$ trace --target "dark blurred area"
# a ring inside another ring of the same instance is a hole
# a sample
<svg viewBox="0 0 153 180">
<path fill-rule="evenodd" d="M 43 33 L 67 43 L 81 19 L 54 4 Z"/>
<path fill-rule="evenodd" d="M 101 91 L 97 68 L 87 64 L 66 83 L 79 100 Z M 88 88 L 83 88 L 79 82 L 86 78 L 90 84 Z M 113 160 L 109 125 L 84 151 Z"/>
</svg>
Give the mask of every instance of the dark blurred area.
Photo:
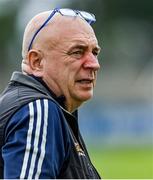
<svg viewBox="0 0 153 180">
<path fill-rule="evenodd" d="M 93 27 L 97 36 L 100 45 L 102 49 L 99 57 L 99 61 L 101 65 L 101 70 L 99 71 L 97 84 L 95 91 L 94 98 L 83 106 L 80 110 L 80 126 L 83 134 L 88 144 L 106 147 L 127 146 L 131 147 L 135 146 L 144 147 L 153 145 L 153 0 L 119 0 L 115 1 L 111 0 L 64 0 L 28 0 L 24 1 L 18 0 L 0 0 L 0 66 L 0 92 L 4 89 L 9 80 L 11 75 L 14 70 L 20 70 L 20 66 L 22 58 L 21 54 L 22 42 L 22 38 L 25 26 L 32 17 L 39 12 L 52 9 L 56 7 L 78 9 L 88 11 L 95 14 L 97 20 Z M 151 158 L 153 159 L 153 154 Z"/>
</svg>

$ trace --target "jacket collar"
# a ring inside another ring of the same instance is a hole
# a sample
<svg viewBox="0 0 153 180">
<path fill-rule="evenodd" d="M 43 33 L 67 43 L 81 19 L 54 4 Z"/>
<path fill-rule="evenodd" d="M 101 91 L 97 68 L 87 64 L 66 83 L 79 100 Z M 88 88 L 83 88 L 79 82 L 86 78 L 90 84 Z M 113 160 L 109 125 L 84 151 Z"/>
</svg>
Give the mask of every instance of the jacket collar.
<svg viewBox="0 0 153 180">
<path fill-rule="evenodd" d="M 11 79 L 11 83 L 13 81 L 24 85 L 32 87 L 32 88 L 37 90 L 38 91 L 51 97 L 56 103 L 60 105 L 60 107 L 69 114 L 73 115 L 76 119 L 78 119 L 78 115 L 77 110 L 73 113 L 72 114 L 70 113 L 66 110 L 64 105 L 65 97 L 62 95 L 58 97 L 55 94 L 47 85 L 41 78 L 36 77 L 32 75 L 28 75 L 24 74 L 21 72 L 19 72 L 15 71 L 12 75 Z"/>
</svg>

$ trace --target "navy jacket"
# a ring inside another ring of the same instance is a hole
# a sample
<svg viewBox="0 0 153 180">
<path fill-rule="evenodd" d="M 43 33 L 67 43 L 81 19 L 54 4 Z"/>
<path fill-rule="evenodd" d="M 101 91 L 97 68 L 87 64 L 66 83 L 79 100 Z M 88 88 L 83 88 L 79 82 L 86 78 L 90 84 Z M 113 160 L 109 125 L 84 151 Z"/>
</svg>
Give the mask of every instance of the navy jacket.
<svg viewBox="0 0 153 180">
<path fill-rule="evenodd" d="M 100 177 L 90 160 L 89 156 L 78 128 L 77 116 L 72 114 L 65 110 L 63 105 L 64 97 L 56 97 L 43 82 L 31 76 L 25 75 L 19 72 L 15 72 L 12 77 L 8 86 L 1 95 L 0 100 L 0 178 L 10 179 L 11 178 L 15 179 L 20 178 L 33 179 L 31 178 L 44 179 L 62 178 L 67 179 L 69 178 L 74 179 L 92 178 L 97 179 Z"/>
</svg>

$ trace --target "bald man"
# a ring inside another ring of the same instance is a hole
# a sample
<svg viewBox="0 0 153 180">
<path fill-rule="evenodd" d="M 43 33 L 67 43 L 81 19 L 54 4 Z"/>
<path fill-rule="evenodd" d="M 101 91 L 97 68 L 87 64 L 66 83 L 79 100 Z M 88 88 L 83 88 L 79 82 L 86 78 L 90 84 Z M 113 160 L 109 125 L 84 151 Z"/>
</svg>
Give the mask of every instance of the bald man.
<svg viewBox="0 0 153 180">
<path fill-rule="evenodd" d="M 97 72 L 100 67 L 97 57 L 100 50 L 95 34 L 90 24 L 95 21 L 94 15 L 87 12 L 77 11 L 69 9 L 53 9 L 55 10 L 43 12 L 35 16 L 28 24 L 24 33 L 22 51 L 22 72 L 14 72 L 8 85 L 0 97 L 0 147 L 1 151 L 0 160 L 0 178 L 11 179 L 52 179 L 56 178 L 73 179 L 99 179 L 100 177 L 90 160 L 86 147 L 79 131 L 77 115 L 78 108 L 86 101 L 92 98 L 97 76 Z"/>
</svg>

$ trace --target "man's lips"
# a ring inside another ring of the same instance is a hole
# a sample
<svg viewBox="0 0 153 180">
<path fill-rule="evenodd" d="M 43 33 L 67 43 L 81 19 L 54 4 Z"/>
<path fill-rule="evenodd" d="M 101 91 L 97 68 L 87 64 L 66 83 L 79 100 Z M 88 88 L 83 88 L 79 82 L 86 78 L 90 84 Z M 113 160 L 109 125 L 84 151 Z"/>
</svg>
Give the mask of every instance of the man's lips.
<svg viewBox="0 0 153 180">
<path fill-rule="evenodd" d="M 76 81 L 76 82 L 83 84 L 89 84 L 94 82 L 94 79 L 81 79 Z"/>
</svg>

